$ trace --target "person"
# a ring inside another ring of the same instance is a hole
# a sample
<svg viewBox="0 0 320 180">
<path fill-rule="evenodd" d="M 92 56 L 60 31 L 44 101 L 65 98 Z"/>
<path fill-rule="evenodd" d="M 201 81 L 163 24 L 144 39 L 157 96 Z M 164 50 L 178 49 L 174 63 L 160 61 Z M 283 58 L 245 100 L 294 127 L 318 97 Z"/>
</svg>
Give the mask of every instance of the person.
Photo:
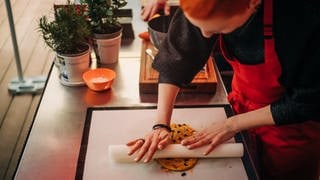
<svg viewBox="0 0 320 180">
<path fill-rule="evenodd" d="M 182 145 L 190 149 L 208 145 L 207 154 L 220 144 L 233 137 L 236 133 L 246 130 L 250 135 L 249 142 L 250 146 L 254 147 L 261 166 L 259 171 L 262 179 L 306 179 L 311 180 L 319 178 L 320 142 L 320 127 L 319 123 L 320 115 L 320 81 L 318 77 L 318 70 L 320 66 L 320 3 L 316 0 L 301 1 L 243 0 L 180 0 L 180 8 L 174 14 L 166 39 L 162 44 L 152 66 L 159 72 L 159 84 L 157 114 L 153 128 L 142 139 L 136 139 L 126 143 L 130 148 L 129 156 L 137 152 L 136 162 L 142 160 L 149 162 L 155 152 L 164 148 L 170 143 L 169 126 L 176 97 L 180 88 L 189 83 L 206 62 L 211 54 L 219 51 L 233 68 L 232 89 L 227 98 L 236 114 L 219 123 L 211 124 L 205 129 L 199 131 L 192 136 L 182 141 Z"/>
</svg>

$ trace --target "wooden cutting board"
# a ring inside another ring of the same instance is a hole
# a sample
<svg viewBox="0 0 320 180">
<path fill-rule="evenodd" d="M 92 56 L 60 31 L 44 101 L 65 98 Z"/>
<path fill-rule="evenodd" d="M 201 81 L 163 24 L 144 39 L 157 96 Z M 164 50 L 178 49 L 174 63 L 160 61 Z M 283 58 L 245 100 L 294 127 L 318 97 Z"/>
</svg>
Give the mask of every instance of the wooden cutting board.
<svg viewBox="0 0 320 180">
<path fill-rule="evenodd" d="M 153 59 L 145 52 L 147 48 L 151 49 L 155 55 L 156 53 L 154 47 L 150 41 L 142 41 L 141 61 L 140 68 L 139 87 L 140 93 L 157 93 L 158 87 L 158 79 L 159 75 L 157 71 L 151 67 Z M 202 70 L 198 73 L 190 84 L 185 87 L 181 89 L 181 92 L 194 93 L 215 93 L 217 84 L 216 72 L 213 63 L 212 57 L 210 57 L 207 63 Z"/>
</svg>

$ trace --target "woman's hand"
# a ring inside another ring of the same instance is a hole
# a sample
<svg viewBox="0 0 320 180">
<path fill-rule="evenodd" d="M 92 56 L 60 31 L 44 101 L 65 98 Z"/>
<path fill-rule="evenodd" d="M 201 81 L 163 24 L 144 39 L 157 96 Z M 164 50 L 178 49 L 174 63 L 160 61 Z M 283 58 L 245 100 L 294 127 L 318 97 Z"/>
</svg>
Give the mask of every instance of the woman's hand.
<svg viewBox="0 0 320 180">
<path fill-rule="evenodd" d="M 137 152 L 137 156 L 134 160 L 138 162 L 145 156 L 144 162 L 149 162 L 156 151 L 157 150 L 164 149 L 167 145 L 171 143 L 171 139 L 170 120 L 172 112 L 175 99 L 179 91 L 179 87 L 171 84 L 163 83 L 159 83 L 158 90 L 158 99 L 157 114 L 155 124 L 152 128 L 153 130 L 145 136 L 144 140 L 138 139 L 128 142 L 127 145 L 130 146 L 130 150 L 127 155 L 131 155 Z"/>
<path fill-rule="evenodd" d="M 136 158 L 134 159 L 137 163 L 139 161 L 145 156 L 144 162 L 149 162 L 156 151 L 164 149 L 167 145 L 171 143 L 171 137 L 170 132 L 163 128 L 153 130 L 145 136 L 145 139 L 136 139 L 129 142 L 127 144 L 130 148 L 130 152 L 129 150 L 128 155 L 132 155 L 136 152 L 138 153 Z"/>
<path fill-rule="evenodd" d="M 190 149 L 200 147 L 205 145 L 209 145 L 209 147 L 205 153 L 206 155 L 212 151 L 216 147 L 222 143 L 230 139 L 238 132 L 244 130 L 258 127 L 268 125 L 274 125 L 274 121 L 270 109 L 270 105 L 268 105 L 259 109 L 230 117 L 224 121 L 212 124 L 207 128 L 199 132 L 198 132 L 182 141 L 182 145 L 186 146 Z"/>
<path fill-rule="evenodd" d="M 226 141 L 232 138 L 237 132 L 234 126 L 231 121 L 227 120 L 225 121 L 211 124 L 209 127 L 201 131 L 197 132 L 193 135 L 185 139 L 181 142 L 182 145 L 187 146 L 188 149 L 192 149 L 206 145 L 209 145 L 209 148 L 206 150 L 205 155 L 209 154 L 214 148 Z"/>
<path fill-rule="evenodd" d="M 147 1 L 142 10 L 141 11 L 141 17 L 144 21 L 148 21 L 148 20 L 152 19 L 153 16 L 158 13 L 159 10 L 163 9 L 165 15 L 169 15 L 170 11 L 170 7 L 167 3 L 167 0 L 147 0 Z"/>
</svg>

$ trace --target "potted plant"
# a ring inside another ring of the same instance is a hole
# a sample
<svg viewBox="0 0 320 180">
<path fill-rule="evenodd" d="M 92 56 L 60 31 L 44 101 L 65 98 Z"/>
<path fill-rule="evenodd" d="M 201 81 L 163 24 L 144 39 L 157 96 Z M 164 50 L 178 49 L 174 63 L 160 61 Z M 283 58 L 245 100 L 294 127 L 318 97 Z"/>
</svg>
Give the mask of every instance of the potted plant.
<svg viewBox="0 0 320 180">
<path fill-rule="evenodd" d="M 108 64 L 117 62 L 118 58 L 121 41 L 122 27 L 118 20 L 118 14 L 119 8 L 123 7 L 127 4 L 127 0 L 82 0 L 81 2 L 86 4 L 88 8 L 88 15 L 94 44 L 94 48 L 96 55 L 98 59 L 101 64 Z"/>
<path fill-rule="evenodd" d="M 81 5 L 77 5 L 73 3 L 68 0 L 66 5 L 54 5 L 54 18 L 50 22 L 47 16 L 42 16 L 39 21 L 38 27 L 41 34 L 45 42 L 50 48 L 56 52 L 56 60 L 55 62 L 59 68 L 60 72 L 60 82 L 65 85 L 70 85 L 83 84 L 82 74 L 89 69 L 90 59 L 90 47 L 87 41 L 90 34 L 90 27 L 87 20 L 87 16 L 85 12 L 85 7 Z"/>
</svg>

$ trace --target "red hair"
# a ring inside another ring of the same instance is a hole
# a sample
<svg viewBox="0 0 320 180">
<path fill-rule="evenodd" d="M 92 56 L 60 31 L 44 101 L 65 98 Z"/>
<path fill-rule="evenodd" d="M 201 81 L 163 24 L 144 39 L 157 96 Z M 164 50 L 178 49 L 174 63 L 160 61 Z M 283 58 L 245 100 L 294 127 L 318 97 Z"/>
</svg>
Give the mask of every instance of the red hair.
<svg viewBox="0 0 320 180">
<path fill-rule="evenodd" d="M 198 19 L 202 19 L 210 17 L 216 15 L 214 16 L 219 16 L 230 17 L 242 12 L 247 8 L 249 7 L 249 4 L 250 0 L 180 0 L 180 6 L 184 12 L 190 16 L 191 17 Z"/>
</svg>

